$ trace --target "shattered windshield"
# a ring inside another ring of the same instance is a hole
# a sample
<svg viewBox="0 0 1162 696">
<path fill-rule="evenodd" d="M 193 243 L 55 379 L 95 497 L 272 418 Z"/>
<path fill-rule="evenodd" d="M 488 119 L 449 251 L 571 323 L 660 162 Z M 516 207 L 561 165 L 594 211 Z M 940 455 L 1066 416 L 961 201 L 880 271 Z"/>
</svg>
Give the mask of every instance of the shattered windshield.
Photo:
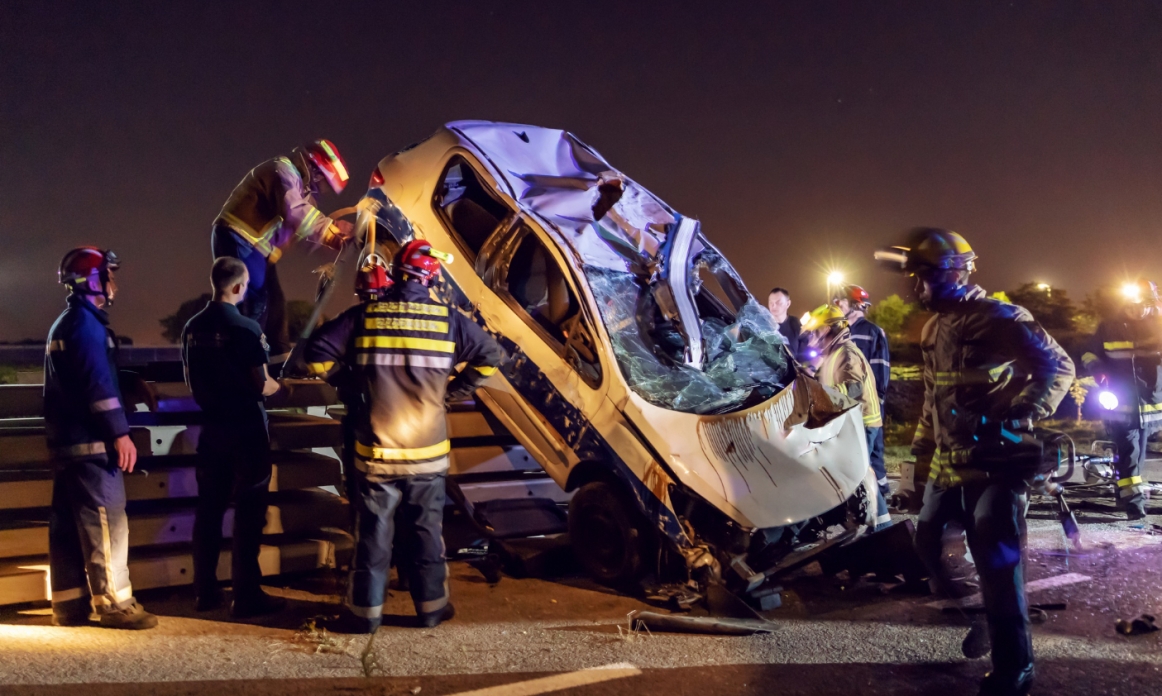
<svg viewBox="0 0 1162 696">
<path fill-rule="evenodd" d="M 683 334 L 667 321 L 655 298 L 655 289 L 633 273 L 585 265 L 584 270 L 609 335 L 618 365 L 629 386 L 640 396 L 658 407 L 699 414 L 723 413 L 748 407 L 771 397 L 794 377 L 784 340 L 768 310 L 748 295 L 735 313 L 704 284 L 707 272 L 727 263 L 720 256 L 706 254 L 691 265 L 702 273 L 692 274 L 689 283 L 698 308 L 703 346 L 702 369 L 685 363 L 682 357 L 687 353 Z"/>
</svg>

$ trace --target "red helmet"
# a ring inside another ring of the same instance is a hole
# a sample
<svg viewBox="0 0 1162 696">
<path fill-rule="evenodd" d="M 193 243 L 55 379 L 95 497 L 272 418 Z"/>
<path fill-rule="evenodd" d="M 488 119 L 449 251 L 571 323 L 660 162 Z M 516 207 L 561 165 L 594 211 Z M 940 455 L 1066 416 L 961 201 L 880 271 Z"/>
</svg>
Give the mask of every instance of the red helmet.
<svg viewBox="0 0 1162 696">
<path fill-rule="evenodd" d="M 446 263 L 452 263 L 453 255 L 433 249 L 428 241 L 420 240 L 414 240 L 404 245 L 396 254 L 393 260 L 393 277 L 398 283 L 406 280 L 409 275 L 427 287 L 439 274 L 442 261 Z"/>
<path fill-rule="evenodd" d="M 92 246 L 83 246 L 71 250 L 65 254 L 60 263 L 58 271 L 58 282 L 66 286 L 73 292 L 84 294 L 102 294 L 108 298 L 105 286 L 109 280 L 109 271 L 117 271 L 121 265 L 119 259 L 113 251 L 100 249 Z M 95 275 L 100 282 L 102 289 L 99 293 L 91 289 L 89 282 Z"/>
<path fill-rule="evenodd" d="M 349 179 L 347 168 L 336 146 L 327 139 L 315 141 L 303 147 L 302 151 L 305 156 L 320 172 L 328 182 L 334 192 L 339 193 L 344 189 Z"/>
<path fill-rule="evenodd" d="M 863 310 L 870 305 L 870 296 L 862 287 L 855 285 L 847 285 L 842 288 L 835 298 L 835 300 L 846 299 L 852 308 Z"/>
<path fill-rule="evenodd" d="M 388 276 L 382 260 L 377 254 L 372 254 L 367 259 L 356 275 L 355 282 L 355 290 L 357 295 L 365 301 L 377 300 L 382 298 L 394 283 Z"/>
</svg>

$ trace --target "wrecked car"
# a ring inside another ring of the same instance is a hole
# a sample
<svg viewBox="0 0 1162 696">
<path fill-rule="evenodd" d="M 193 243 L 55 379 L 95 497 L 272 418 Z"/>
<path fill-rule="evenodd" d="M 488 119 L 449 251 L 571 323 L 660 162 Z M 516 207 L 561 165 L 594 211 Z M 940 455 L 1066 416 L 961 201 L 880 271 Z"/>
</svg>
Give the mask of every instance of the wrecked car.
<svg viewBox="0 0 1162 696">
<path fill-rule="evenodd" d="M 565 491 L 575 491 L 569 505 L 568 527 L 577 558 L 596 580 L 617 586 L 649 577 L 700 593 L 713 584 L 760 604 L 772 575 L 808 550 L 854 534 L 874 520 L 874 477 L 870 472 L 861 415 L 854 402 L 821 386 L 794 362 L 767 309 L 757 303 L 696 220 L 676 212 L 567 131 L 483 121 L 450 122 L 425 141 L 382 159 L 360 206 L 357 230 L 393 245 L 418 237 L 455 256 L 437 290 L 498 338 L 508 354 L 500 370 L 476 395 Z"/>
</svg>

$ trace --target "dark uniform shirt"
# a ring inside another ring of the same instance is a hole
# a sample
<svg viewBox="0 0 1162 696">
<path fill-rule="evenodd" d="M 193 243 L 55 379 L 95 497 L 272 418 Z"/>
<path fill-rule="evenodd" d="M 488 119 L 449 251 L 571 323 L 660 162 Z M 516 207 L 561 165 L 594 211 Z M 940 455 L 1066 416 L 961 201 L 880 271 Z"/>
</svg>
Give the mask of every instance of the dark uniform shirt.
<svg viewBox="0 0 1162 696">
<path fill-rule="evenodd" d="M 212 301 L 186 324 L 181 339 L 186 381 L 208 422 L 245 428 L 249 427 L 265 429 L 267 422 L 261 383 L 254 377 L 254 371 L 268 362 L 268 349 L 260 327 L 254 320 L 242 316 L 234 304 Z"/>
<path fill-rule="evenodd" d="M 890 374 L 890 357 L 887 337 L 883 329 L 864 317 L 860 317 L 850 324 L 851 339 L 864 355 L 868 361 L 876 381 L 877 391 L 881 403 L 885 400 Z"/>
<path fill-rule="evenodd" d="M 44 411 L 47 441 L 55 459 L 66 461 L 92 457 L 104 459 L 112 441 L 130 432 L 121 397 L 114 360 L 115 336 L 109 327 L 107 313 L 77 294 L 68 297 L 68 307 L 58 318 L 51 328 L 46 346 L 44 400 Z"/>
<path fill-rule="evenodd" d="M 446 429 L 445 394 L 465 391 L 495 372 L 503 356 L 498 344 L 479 326 L 453 308 L 431 299 L 427 288 L 411 281 L 397 284 L 383 301 L 355 305 L 314 332 L 303 353 L 311 371 L 317 374 L 334 374 L 337 368 L 345 381 L 344 390 L 354 403 L 348 403 L 355 437 L 355 466 L 365 474 L 388 477 L 443 473 L 447 470 L 450 445 Z M 450 385 L 448 380 L 460 362 L 468 365 Z"/>
<path fill-rule="evenodd" d="M 800 320 L 796 317 L 788 315 L 787 319 L 778 325 L 779 331 L 787 341 L 788 348 L 793 356 L 797 359 L 799 358 L 801 326 Z"/>
<path fill-rule="evenodd" d="M 1129 428 L 1155 427 L 1162 422 L 1162 317 L 1153 314 L 1142 319 L 1132 320 L 1126 318 L 1102 321 L 1081 359 L 1085 370 L 1092 375 L 1104 374 L 1109 380 L 1109 388 L 1118 399 L 1118 407 L 1104 417 L 1108 420 L 1122 423 Z"/>
</svg>

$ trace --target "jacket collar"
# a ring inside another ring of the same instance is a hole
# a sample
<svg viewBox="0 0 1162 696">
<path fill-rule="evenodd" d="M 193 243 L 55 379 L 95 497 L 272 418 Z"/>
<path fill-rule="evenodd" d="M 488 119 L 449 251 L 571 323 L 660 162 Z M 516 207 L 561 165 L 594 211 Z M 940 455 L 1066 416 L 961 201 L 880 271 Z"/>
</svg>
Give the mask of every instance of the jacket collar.
<svg viewBox="0 0 1162 696">
<path fill-rule="evenodd" d="M 972 284 L 957 287 L 950 290 L 940 297 L 932 300 L 932 311 L 939 313 L 956 311 L 965 307 L 967 303 L 984 299 L 987 295 L 986 291 L 979 285 Z"/>
<path fill-rule="evenodd" d="M 430 301 L 429 288 L 419 283 L 411 281 L 404 281 L 393 286 L 393 299 L 397 299 L 414 302 L 419 301 Z"/>
<path fill-rule="evenodd" d="M 79 294 L 70 294 L 67 299 L 67 302 L 70 307 L 76 307 L 91 313 L 105 326 L 109 326 L 109 319 L 107 313 L 104 309 L 99 308 Z"/>
</svg>

